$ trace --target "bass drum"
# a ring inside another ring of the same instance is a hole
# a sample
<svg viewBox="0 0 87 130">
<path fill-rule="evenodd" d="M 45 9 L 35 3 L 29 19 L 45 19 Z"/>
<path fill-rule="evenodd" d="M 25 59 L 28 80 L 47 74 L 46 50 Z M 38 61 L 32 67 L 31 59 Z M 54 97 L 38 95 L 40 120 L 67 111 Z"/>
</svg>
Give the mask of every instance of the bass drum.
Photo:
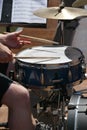
<svg viewBox="0 0 87 130">
<path fill-rule="evenodd" d="M 68 114 L 68 121 L 67 119 L 68 126 L 67 130 L 87 130 L 87 97 L 83 97 L 80 95 L 73 95 L 70 100 L 70 102 L 68 108 L 69 109 Z"/>
<path fill-rule="evenodd" d="M 67 84 L 72 84 L 74 85 L 81 82 L 83 80 L 85 71 L 84 67 L 85 63 L 84 61 L 84 57 L 82 53 L 79 49 L 73 47 L 65 46 L 39 46 L 41 47 L 37 47 L 29 48 L 17 54 L 17 56 L 16 66 L 17 64 L 16 68 L 15 66 L 18 79 L 19 82 L 28 87 L 29 86 L 37 86 L 34 88 L 41 88 L 49 86 L 53 86 L 55 83 L 58 84 L 66 85 Z"/>
</svg>

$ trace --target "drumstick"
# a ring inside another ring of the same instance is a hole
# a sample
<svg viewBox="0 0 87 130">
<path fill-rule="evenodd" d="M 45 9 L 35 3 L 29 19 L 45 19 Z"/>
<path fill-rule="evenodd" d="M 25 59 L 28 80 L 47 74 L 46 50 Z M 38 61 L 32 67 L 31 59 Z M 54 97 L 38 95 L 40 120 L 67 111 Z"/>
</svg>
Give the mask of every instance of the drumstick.
<svg viewBox="0 0 87 130">
<path fill-rule="evenodd" d="M 45 39 L 35 37 L 23 35 L 20 35 L 21 37 L 28 38 L 33 41 L 36 41 L 49 44 L 53 44 L 58 45 L 60 43 L 57 42 Z"/>
<path fill-rule="evenodd" d="M 58 58 L 59 59 L 61 57 L 30 57 L 18 56 L 13 56 L 13 58 L 20 59 L 39 59 L 39 58 L 43 59 L 48 58 L 46 59 L 50 58 L 53 59 L 54 58 Z"/>
<path fill-rule="evenodd" d="M 59 43 L 54 41 L 41 38 L 39 38 L 31 36 L 24 35 L 20 35 L 20 37 L 28 38 L 33 41 L 36 42 L 34 41 L 40 42 L 46 44 L 44 43 L 49 44 L 50 44 L 53 45 L 51 44 L 58 45 Z M 4 34 L 7 34 L 9 32 L 4 32 Z"/>
</svg>

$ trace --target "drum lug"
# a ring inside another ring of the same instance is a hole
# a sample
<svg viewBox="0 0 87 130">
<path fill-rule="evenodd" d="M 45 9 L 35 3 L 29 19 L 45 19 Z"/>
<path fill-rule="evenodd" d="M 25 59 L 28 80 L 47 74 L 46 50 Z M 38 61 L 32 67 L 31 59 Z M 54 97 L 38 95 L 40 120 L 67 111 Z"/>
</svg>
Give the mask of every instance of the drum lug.
<svg viewBox="0 0 87 130">
<path fill-rule="evenodd" d="M 41 84 L 44 85 L 44 75 L 45 74 L 41 73 Z"/>
<path fill-rule="evenodd" d="M 84 111 L 78 111 L 78 113 L 85 113 L 87 116 L 87 109 Z"/>
<path fill-rule="evenodd" d="M 62 77 L 61 79 L 56 79 L 52 80 L 53 85 L 55 83 L 59 83 L 63 81 Z"/>
<path fill-rule="evenodd" d="M 72 104 L 71 103 L 68 107 L 68 110 L 76 109 L 76 106 Z"/>
<path fill-rule="evenodd" d="M 13 80 L 14 80 L 14 72 L 15 71 L 11 70 L 9 72 L 9 78 Z"/>
<path fill-rule="evenodd" d="M 20 81 L 20 75 L 18 74 L 16 74 L 16 79 L 19 83 Z"/>
<path fill-rule="evenodd" d="M 72 74 L 70 68 L 69 69 L 68 75 L 68 79 L 71 83 L 72 79 Z"/>
<path fill-rule="evenodd" d="M 86 71 L 86 64 L 83 62 L 81 66 L 82 68 L 82 72 L 85 73 Z"/>
</svg>

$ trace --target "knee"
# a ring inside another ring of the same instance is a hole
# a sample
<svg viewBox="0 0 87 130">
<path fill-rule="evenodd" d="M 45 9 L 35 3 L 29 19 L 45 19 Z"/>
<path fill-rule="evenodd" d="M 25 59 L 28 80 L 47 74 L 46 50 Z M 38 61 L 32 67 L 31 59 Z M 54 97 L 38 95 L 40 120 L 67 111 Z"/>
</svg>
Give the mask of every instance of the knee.
<svg viewBox="0 0 87 130">
<path fill-rule="evenodd" d="M 20 85 L 20 89 L 18 91 L 17 97 L 14 98 L 16 98 L 15 101 L 17 100 L 17 103 L 20 105 L 29 105 L 30 103 L 30 98 L 29 91 L 27 89 Z M 19 93 L 19 91 L 20 91 L 20 92 Z"/>
<path fill-rule="evenodd" d="M 24 87 L 22 85 L 16 84 L 12 83 L 14 84 L 11 84 L 9 88 L 6 93 L 5 93 L 3 98 L 2 103 L 6 104 L 8 107 L 11 107 L 20 106 L 18 107 L 23 106 L 25 105 L 25 106 L 30 104 L 30 98 L 29 91 Z"/>
<path fill-rule="evenodd" d="M 21 100 L 22 103 L 28 105 L 26 104 L 30 104 L 30 95 L 28 90 L 24 88 L 22 92 L 21 90 L 19 101 L 20 102 Z"/>
</svg>

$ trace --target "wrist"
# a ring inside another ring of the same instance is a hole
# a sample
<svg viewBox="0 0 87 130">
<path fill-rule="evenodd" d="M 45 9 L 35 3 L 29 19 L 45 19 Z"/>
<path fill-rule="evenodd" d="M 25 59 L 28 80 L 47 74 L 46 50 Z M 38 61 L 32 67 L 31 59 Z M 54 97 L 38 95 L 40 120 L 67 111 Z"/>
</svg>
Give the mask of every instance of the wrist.
<svg viewBox="0 0 87 130">
<path fill-rule="evenodd" d="M 6 38 L 4 34 L 0 34 L 0 42 L 5 45 L 6 45 Z"/>
</svg>

